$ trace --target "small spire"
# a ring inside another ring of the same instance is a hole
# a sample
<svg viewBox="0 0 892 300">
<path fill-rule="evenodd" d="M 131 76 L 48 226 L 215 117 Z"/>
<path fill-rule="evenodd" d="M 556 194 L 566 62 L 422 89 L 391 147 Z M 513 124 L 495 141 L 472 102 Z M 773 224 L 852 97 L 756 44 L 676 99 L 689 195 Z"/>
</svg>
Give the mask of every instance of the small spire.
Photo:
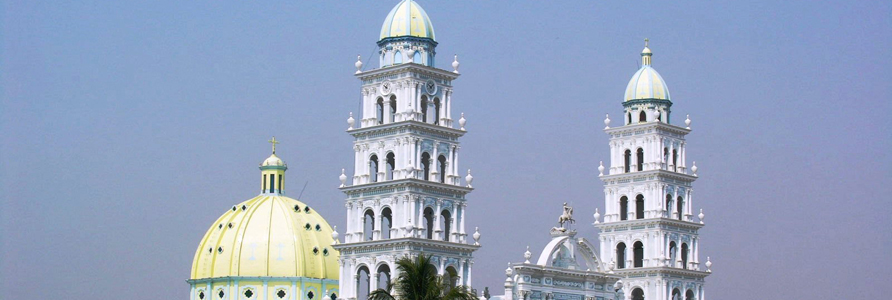
<svg viewBox="0 0 892 300">
<path fill-rule="evenodd" d="M 642 59 L 642 66 L 646 66 L 651 65 L 651 59 L 652 53 L 650 49 L 649 48 L 649 39 L 645 38 L 645 46 L 641 53 Z"/>
<path fill-rule="evenodd" d="M 276 152 L 276 144 L 281 143 L 279 142 L 278 142 L 274 136 L 273 136 L 271 140 L 268 140 L 268 142 L 272 144 L 272 153 L 275 154 Z"/>
</svg>

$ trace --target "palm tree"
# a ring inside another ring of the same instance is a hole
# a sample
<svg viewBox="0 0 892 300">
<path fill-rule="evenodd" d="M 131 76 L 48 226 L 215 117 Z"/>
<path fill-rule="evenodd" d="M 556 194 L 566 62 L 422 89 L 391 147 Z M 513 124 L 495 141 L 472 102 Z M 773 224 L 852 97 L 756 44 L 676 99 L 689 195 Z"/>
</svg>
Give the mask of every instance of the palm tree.
<svg viewBox="0 0 892 300">
<path fill-rule="evenodd" d="M 431 257 L 422 254 L 413 259 L 407 256 L 396 261 L 397 267 L 399 274 L 394 283 L 389 284 L 387 289 L 378 289 L 369 294 L 368 300 L 396 300 L 396 296 L 401 300 L 478 300 L 478 297 L 474 294 L 465 286 L 452 287 L 443 282 L 443 278 L 437 274 L 436 269 L 431 263 Z M 391 294 L 392 291 L 396 293 Z"/>
</svg>

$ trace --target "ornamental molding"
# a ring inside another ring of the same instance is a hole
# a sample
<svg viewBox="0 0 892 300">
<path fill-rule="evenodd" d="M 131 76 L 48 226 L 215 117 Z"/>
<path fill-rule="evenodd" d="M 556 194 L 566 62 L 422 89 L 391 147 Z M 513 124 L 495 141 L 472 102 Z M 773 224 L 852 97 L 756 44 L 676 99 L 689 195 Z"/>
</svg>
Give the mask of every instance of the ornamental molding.
<svg viewBox="0 0 892 300">
<path fill-rule="evenodd" d="M 673 230 L 675 228 L 695 231 L 703 227 L 704 225 L 697 222 L 682 221 L 676 219 L 660 217 L 662 218 L 659 218 L 627 220 L 612 222 L 601 223 L 594 225 L 602 231 L 600 232 L 613 232 L 618 230 L 622 230 L 635 227 L 640 227 L 640 230 L 652 230 L 656 228 L 664 230 Z"/>
<path fill-rule="evenodd" d="M 386 251 L 433 252 L 448 256 L 471 257 L 471 253 L 481 246 L 460 243 L 412 237 L 407 237 L 403 238 L 399 238 L 336 244 L 331 247 L 341 252 L 341 255 L 368 255 L 362 251 L 370 250 L 379 251 Z"/>
<path fill-rule="evenodd" d="M 644 123 L 638 123 L 630 124 L 618 127 L 611 127 L 603 130 L 610 135 L 612 139 L 619 138 L 627 138 L 631 136 L 635 136 L 645 134 L 658 134 L 668 138 L 673 138 L 683 140 L 685 135 L 689 134 L 692 130 L 662 122 L 646 122 Z"/>
<path fill-rule="evenodd" d="M 688 174 L 659 169 L 654 170 L 649 170 L 615 174 L 606 174 L 599 177 L 606 185 L 630 184 L 628 183 L 636 184 L 637 182 L 648 181 L 652 181 L 656 180 L 662 182 L 690 186 L 698 177 Z"/>
<path fill-rule="evenodd" d="M 380 125 L 376 125 L 368 127 L 356 128 L 346 131 L 350 134 L 357 140 L 364 140 L 372 138 L 376 138 L 400 134 L 408 134 L 423 135 L 434 138 L 450 140 L 450 142 L 454 142 L 467 132 L 458 129 L 411 120 Z"/>
<path fill-rule="evenodd" d="M 709 272 L 687 269 L 659 266 L 661 267 L 642 267 L 636 268 L 614 269 L 614 272 L 619 275 L 626 278 L 635 278 L 659 276 L 670 277 L 681 277 L 685 280 L 700 282 L 703 282 L 705 277 L 706 277 L 710 274 Z"/>
<path fill-rule="evenodd" d="M 460 75 L 456 73 L 449 71 L 428 66 L 412 63 L 405 63 L 367 71 L 354 75 L 365 83 L 377 82 L 384 78 L 399 77 L 399 75 L 405 75 L 418 78 L 426 79 L 426 77 L 433 77 L 442 80 L 451 81 L 457 79 Z"/>
</svg>

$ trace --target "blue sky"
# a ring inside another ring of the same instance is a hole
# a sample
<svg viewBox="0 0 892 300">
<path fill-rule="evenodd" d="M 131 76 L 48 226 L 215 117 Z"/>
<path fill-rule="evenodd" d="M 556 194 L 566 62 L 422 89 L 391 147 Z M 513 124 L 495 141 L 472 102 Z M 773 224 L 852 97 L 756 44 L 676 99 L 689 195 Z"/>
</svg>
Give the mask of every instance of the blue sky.
<svg viewBox="0 0 892 300">
<path fill-rule="evenodd" d="M 707 280 L 707 296 L 713 299 L 744 299 L 757 293 L 763 299 L 881 298 L 892 293 L 892 236 L 889 200 L 892 194 L 891 119 L 892 5 L 887 1 L 667 1 L 645 2 L 593 1 L 422 1 L 437 31 L 439 67 L 447 68 L 453 54 L 459 54 L 462 75 L 455 83 L 453 118 L 464 111 L 469 132 L 462 140 L 461 169 L 472 168 L 475 177 L 466 226 L 483 234 L 474 269 L 475 287 L 500 290 L 507 261 L 519 262 L 527 244 L 537 251 L 546 244 L 563 201 L 575 206 L 580 234 L 597 240 L 590 214 L 604 206 L 603 185 L 597 178 L 598 160 L 608 161 L 607 135 L 601 131 L 605 112 L 619 123 L 623 90 L 637 67 L 644 37 L 650 38 L 654 64 L 672 92 L 674 124 L 691 114 L 693 132 L 688 137 L 688 161 L 697 161 L 700 177 L 694 184 L 695 207 L 706 211 L 706 226 L 702 231 L 701 263 L 710 255 L 714 272 Z M 341 229 L 345 223 L 344 196 L 337 190 L 339 169 L 352 167 L 353 152 L 345 121 L 349 112 L 358 113 L 359 83 L 353 76 L 355 56 L 372 54 L 383 19 L 397 1 L 335 1 L 254 3 L 205 1 L 84 1 L 66 2 L 8 1 L 2 4 L 0 139 L 2 206 L 0 213 L 0 286 L 5 298 L 185 298 L 189 292 L 186 282 L 197 243 L 212 222 L 230 206 L 256 195 L 259 176 L 257 166 L 270 152 L 266 140 L 274 134 L 281 142 L 278 153 L 288 162 L 290 187 L 308 185 L 301 198 Z"/>
</svg>

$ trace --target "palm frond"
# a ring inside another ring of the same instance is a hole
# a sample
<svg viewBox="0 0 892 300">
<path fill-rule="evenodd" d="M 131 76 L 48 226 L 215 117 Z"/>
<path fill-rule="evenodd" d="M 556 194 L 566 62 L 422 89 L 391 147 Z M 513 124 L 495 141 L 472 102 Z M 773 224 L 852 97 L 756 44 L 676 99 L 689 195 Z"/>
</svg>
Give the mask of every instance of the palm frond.
<svg viewBox="0 0 892 300">
<path fill-rule="evenodd" d="M 466 286 L 458 286 L 451 289 L 443 296 L 442 300 L 478 300 L 478 297 Z"/>
<path fill-rule="evenodd" d="M 382 289 L 378 289 L 373 291 L 369 294 L 368 300 L 395 300 L 395 299 L 388 290 Z"/>
</svg>

